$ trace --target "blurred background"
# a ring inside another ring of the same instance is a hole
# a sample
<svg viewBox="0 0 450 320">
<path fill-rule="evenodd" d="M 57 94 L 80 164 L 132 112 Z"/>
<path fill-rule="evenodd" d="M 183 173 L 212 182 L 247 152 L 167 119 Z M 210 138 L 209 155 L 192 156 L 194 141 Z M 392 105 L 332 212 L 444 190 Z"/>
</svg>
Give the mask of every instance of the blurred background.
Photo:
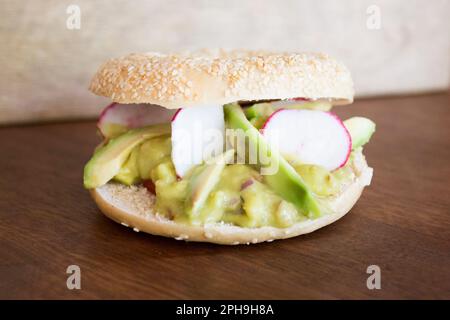
<svg viewBox="0 0 450 320">
<path fill-rule="evenodd" d="M 93 118 L 108 103 L 108 99 L 94 96 L 87 89 L 91 77 L 104 60 L 133 52 L 157 51 L 170 52 L 189 49 L 210 48 L 241 48 L 289 51 L 324 51 L 343 61 L 352 72 L 358 97 L 400 94 L 411 94 L 447 90 L 449 85 L 449 0 L 443 0 L 348 0 L 344 1 L 282 0 L 184 0 L 137 0 L 133 1 L 107 0 L 47 0 L 33 1 L 2 0 L 0 4 L 0 68 L 0 124 L 68 119 Z"/>
</svg>

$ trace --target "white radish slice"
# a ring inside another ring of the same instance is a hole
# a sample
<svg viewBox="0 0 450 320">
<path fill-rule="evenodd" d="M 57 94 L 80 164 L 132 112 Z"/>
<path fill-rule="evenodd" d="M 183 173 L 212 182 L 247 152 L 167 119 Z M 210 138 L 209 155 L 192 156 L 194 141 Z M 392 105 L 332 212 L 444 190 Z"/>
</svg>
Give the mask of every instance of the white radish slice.
<svg viewBox="0 0 450 320">
<path fill-rule="evenodd" d="M 305 164 L 310 164 L 319 165 L 331 171 L 345 165 L 349 157 L 352 146 L 351 138 L 347 130 L 341 120 L 333 113 L 321 111 L 289 109 L 280 109 L 272 114 L 267 120 L 262 129 L 262 133 L 270 145 L 275 148 L 283 155 Z"/>
<path fill-rule="evenodd" d="M 161 118 L 160 114 L 163 108 L 155 105 L 147 104 L 124 104 L 112 103 L 105 108 L 101 113 L 98 121 L 97 126 L 101 133 L 106 138 L 110 138 L 115 136 L 120 133 L 129 129 L 155 124 L 161 122 Z"/>
<path fill-rule="evenodd" d="M 203 106 L 179 109 L 175 114 L 171 122 L 172 132 L 172 159 L 176 172 L 179 177 L 184 177 L 193 167 L 202 163 L 223 153 L 224 149 L 224 141 L 225 127 L 223 107 L 214 105 L 215 106 Z"/>
</svg>

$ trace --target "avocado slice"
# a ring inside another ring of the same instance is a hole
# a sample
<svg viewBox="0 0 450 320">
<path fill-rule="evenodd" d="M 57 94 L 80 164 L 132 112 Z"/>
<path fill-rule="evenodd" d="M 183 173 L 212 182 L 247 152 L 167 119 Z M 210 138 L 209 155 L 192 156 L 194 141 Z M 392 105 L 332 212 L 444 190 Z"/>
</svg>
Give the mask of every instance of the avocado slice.
<svg viewBox="0 0 450 320">
<path fill-rule="evenodd" d="M 164 161 L 165 158 L 170 157 L 171 151 L 171 139 L 170 135 L 165 135 L 143 142 L 139 147 L 139 155 L 136 162 L 141 179 L 146 180 L 151 179 L 151 170 L 159 164 Z"/>
<path fill-rule="evenodd" d="M 267 103 L 256 103 L 258 104 L 253 104 L 253 105 L 244 109 L 244 112 L 247 118 L 250 119 L 257 117 L 267 117 L 271 115 L 275 110 L 272 105 L 273 104 Z"/>
<path fill-rule="evenodd" d="M 321 215 L 318 203 L 302 179 L 291 165 L 280 155 L 272 151 L 262 135 L 259 132 L 247 119 L 241 108 L 237 103 L 224 105 L 225 120 L 228 127 L 232 129 L 239 129 L 244 130 L 252 147 L 259 150 L 260 154 L 266 154 L 270 161 L 278 164 L 278 169 L 275 173 L 264 175 L 265 182 L 281 197 L 292 204 L 303 214 L 311 218 L 317 217 Z M 267 167 L 258 158 L 258 166 L 261 168 Z"/>
<path fill-rule="evenodd" d="M 124 133 L 129 129 L 127 126 L 115 123 L 104 123 L 101 125 L 101 129 L 99 129 L 100 134 L 104 137 L 107 138 L 114 138 Z M 98 128 L 100 128 L 100 126 L 98 123 Z"/>
<path fill-rule="evenodd" d="M 136 183 L 141 180 L 140 177 L 139 170 L 137 164 L 137 160 L 139 156 L 140 152 L 140 146 L 136 146 L 131 152 L 131 153 L 126 161 L 120 169 L 118 173 L 114 176 L 114 180 L 126 185 L 131 185 Z"/>
<path fill-rule="evenodd" d="M 213 159 L 210 164 L 205 164 L 199 167 L 195 168 L 191 175 L 189 180 L 188 191 L 186 202 L 186 211 L 189 216 L 194 216 L 199 213 L 210 193 L 220 180 L 221 174 L 227 163 L 229 163 L 233 158 L 235 153 L 235 149 L 231 149 Z"/>
<path fill-rule="evenodd" d="M 113 139 L 109 140 L 109 142 L 96 150 L 93 156 L 86 165 L 84 169 L 84 187 L 88 189 L 95 188 L 104 185 L 118 173 L 125 162 L 129 158 L 130 154 L 135 147 L 144 141 L 148 139 L 170 133 L 170 124 L 160 124 L 162 125 L 157 125 L 134 129 L 131 130 Z"/>
<path fill-rule="evenodd" d="M 346 120 L 345 119 L 344 124 L 348 131 L 351 137 L 352 141 L 352 149 L 355 149 L 367 143 L 370 139 L 376 128 L 376 124 L 371 120 L 367 118 L 361 117 L 353 117 Z"/>
<path fill-rule="evenodd" d="M 252 125 L 257 128 L 261 128 L 267 119 L 275 110 L 272 105 L 273 104 L 267 103 L 258 103 L 246 108 L 243 110 L 245 114 L 245 115 Z"/>
</svg>

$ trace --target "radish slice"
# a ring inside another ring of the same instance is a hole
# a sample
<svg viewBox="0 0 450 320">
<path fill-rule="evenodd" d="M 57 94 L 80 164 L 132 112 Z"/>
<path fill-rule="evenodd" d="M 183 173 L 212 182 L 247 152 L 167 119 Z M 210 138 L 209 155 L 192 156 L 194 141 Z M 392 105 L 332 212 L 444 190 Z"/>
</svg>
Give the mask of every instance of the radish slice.
<svg viewBox="0 0 450 320">
<path fill-rule="evenodd" d="M 124 104 L 112 103 L 101 112 L 97 126 L 102 135 L 106 138 L 111 138 L 120 134 L 129 129 L 160 123 L 164 121 L 162 111 L 167 112 L 166 110 L 158 106 L 149 104 Z"/>
<path fill-rule="evenodd" d="M 174 164 L 177 175 L 182 178 L 188 173 L 191 168 L 223 153 L 224 149 L 224 142 L 225 126 L 223 108 L 222 106 L 198 106 L 200 107 L 183 108 L 178 110 L 175 114 L 172 120 L 172 160 Z"/>
<path fill-rule="evenodd" d="M 341 120 L 333 113 L 320 111 L 287 109 L 280 109 L 272 114 L 267 120 L 262 128 L 262 132 L 269 144 L 279 150 L 280 153 L 289 158 L 292 158 L 302 163 L 318 165 L 322 166 L 329 170 L 333 170 L 341 167 L 345 165 L 350 155 L 352 144 L 350 135 Z"/>
</svg>

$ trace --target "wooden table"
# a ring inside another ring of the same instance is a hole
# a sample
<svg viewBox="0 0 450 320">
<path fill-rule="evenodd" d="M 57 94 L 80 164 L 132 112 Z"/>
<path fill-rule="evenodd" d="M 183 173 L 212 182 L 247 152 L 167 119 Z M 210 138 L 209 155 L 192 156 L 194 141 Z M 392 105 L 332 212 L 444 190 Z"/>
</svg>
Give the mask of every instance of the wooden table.
<svg viewBox="0 0 450 320">
<path fill-rule="evenodd" d="M 341 220 L 312 234 L 286 240 L 256 245 L 232 247 L 184 242 L 134 232 L 103 217 L 82 186 L 82 169 L 98 141 L 94 122 L 61 123 L 0 128 L 0 298 L 50 299 L 97 298 L 151 299 L 158 298 L 253 298 L 257 299 L 344 298 L 450 298 L 450 109 L 448 92 L 429 95 L 356 101 L 352 106 L 336 108 L 336 112 L 344 118 L 354 115 L 368 116 L 377 122 L 377 132 L 365 150 L 369 163 L 375 170 L 374 181 L 351 212 Z M 81 267 L 81 290 L 68 290 L 66 286 L 66 268 L 73 264 Z M 367 290 L 367 267 L 374 264 L 381 268 L 381 290 Z"/>
</svg>

